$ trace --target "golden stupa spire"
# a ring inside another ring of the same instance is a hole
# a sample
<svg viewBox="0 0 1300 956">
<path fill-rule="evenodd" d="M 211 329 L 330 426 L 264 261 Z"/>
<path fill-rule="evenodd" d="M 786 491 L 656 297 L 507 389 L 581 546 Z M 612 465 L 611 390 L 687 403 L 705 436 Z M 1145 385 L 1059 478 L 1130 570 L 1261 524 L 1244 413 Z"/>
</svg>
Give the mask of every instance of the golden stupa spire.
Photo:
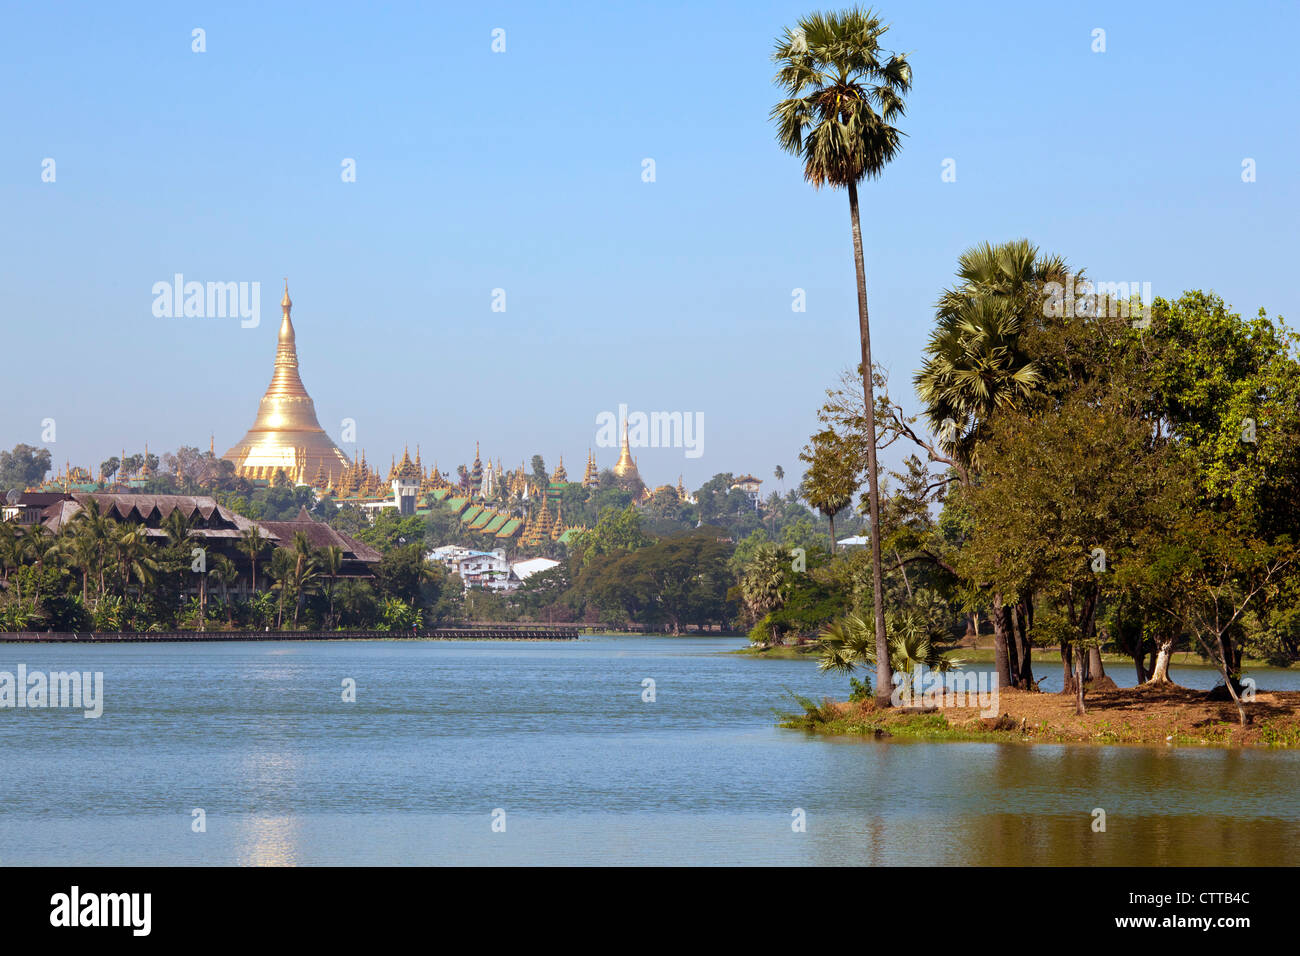
<svg viewBox="0 0 1300 956">
<path fill-rule="evenodd" d="M 242 440 L 221 457 L 236 464 L 237 473 L 249 477 L 273 475 L 277 469 L 284 469 L 287 475 L 311 475 L 323 466 L 332 481 L 336 475 L 341 477 L 349 462 L 347 457 L 324 432 L 317 420 L 314 405 L 300 377 L 295 330 L 291 316 L 292 304 L 286 279 L 282 302 L 282 320 L 279 327 L 272 379 L 260 403 L 255 421 Z"/>
<path fill-rule="evenodd" d="M 628 423 L 625 419 L 623 426 L 623 434 L 622 438 L 620 456 L 613 469 L 614 474 L 619 478 L 638 477 L 636 460 L 631 456 L 628 434 Z"/>
</svg>

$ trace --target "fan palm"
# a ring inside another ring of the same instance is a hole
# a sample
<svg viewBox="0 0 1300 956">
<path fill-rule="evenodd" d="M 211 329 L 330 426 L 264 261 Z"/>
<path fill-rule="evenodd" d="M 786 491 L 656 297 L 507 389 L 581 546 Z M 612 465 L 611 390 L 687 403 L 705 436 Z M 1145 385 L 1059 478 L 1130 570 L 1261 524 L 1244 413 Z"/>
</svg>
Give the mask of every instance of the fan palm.
<svg viewBox="0 0 1300 956">
<path fill-rule="evenodd" d="M 916 377 L 918 393 L 925 404 L 927 416 L 942 442 L 964 461 L 978 471 L 977 442 L 984 430 L 983 426 L 997 408 L 1012 407 L 1032 394 L 1041 381 L 1039 367 L 1020 347 L 1023 320 L 1011 301 L 983 293 L 962 299 L 932 333 L 925 362 Z"/>
<path fill-rule="evenodd" d="M 747 608 L 756 620 L 783 606 L 789 592 L 789 581 L 786 562 L 778 548 L 770 543 L 764 543 L 756 549 L 752 558 L 742 571 L 739 582 L 741 594 Z"/>
<path fill-rule="evenodd" d="M 909 607 L 899 611 L 891 611 L 887 617 L 891 666 L 894 671 L 912 675 L 919 669 L 944 672 L 964 662 L 947 657 L 942 643 L 946 636 L 936 628 L 921 609 Z M 822 670 L 846 673 L 863 664 L 875 665 L 876 657 L 873 629 L 860 613 L 852 612 L 824 628 L 820 641 L 822 652 L 818 667 Z"/>
<path fill-rule="evenodd" d="M 1023 338 L 1042 315 L 1047 284 L 1072 282 L 1067 264 L 1058 256 L 1040 257 L 1038 248 L 1024 239 L 993 245 L 987 242 L 967 250 L 958 258 L 957 285 L 941 294 L 936 311 L 936 325 L 926 349 L 927 357 L 914 382 L 925 409 L 925 415 L 942 443 L 978 471 L 976 447 L 985 423 L 997 409 L 1019 405 L 1043 385 L 1044 371 L 1025 348 Z"/>
<path fill-rule="evenodd" d="M 869 316 L 857 186 L 861 180 L 878 177 L 900 149 L 902 133 L 894 124 L 905 113 L 904 94 L 910 90 L 912 75 L 905 55 L 882 50 L 881 40 L 890 27 L 869 11 L 856 8 L 838 13 L 807 15 L 778 39 L 772 59 L 779 65 L 775 79 L 788 95 L 771 110 L 781 148 L 802 158 L 805 179 L 817 189 L 825 185 L 847 189 L 851 216 L 866 421 L 875 633 L 878 651 L 876 700 L 886 705 L 890 678 L 883 607 L 883 578 L 880 549 L 878 476 Z"/>
</svg>

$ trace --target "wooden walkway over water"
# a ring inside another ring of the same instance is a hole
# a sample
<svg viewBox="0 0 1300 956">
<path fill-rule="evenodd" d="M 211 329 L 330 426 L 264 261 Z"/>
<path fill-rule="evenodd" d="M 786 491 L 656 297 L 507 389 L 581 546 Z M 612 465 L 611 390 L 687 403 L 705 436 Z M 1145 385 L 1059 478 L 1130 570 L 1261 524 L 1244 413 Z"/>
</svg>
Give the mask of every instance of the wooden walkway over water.
<svg viewBox="0 0 1300 956">
<path fill-rule="evenodd" d="M 573 625 L 516 625 L 500 624 L 444 628 L 420 629 L 416 631 L 240 631 L 90 632 L 0 632 L 0 643 L 146 643 L 169 642 L 283 641 L 436 639 L 441 640 L 570 640 L 579 637 L 579 628 Z"/>
</svg>

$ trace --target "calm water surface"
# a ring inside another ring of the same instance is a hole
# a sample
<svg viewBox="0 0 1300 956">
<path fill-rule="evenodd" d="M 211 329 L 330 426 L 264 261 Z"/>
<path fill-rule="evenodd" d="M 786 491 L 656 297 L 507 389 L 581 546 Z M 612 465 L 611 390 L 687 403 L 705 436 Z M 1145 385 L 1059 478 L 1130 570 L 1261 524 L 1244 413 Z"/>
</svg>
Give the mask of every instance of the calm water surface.
<svg viewBox="0 0 1300 956">
<path fill-rule="evenodd" d="M 601 637 L 566 643 L 408 642 L 10 646 L 0 647 L 0 669 L 103 671 L 105 714 L 91 721 L 72 711 L 0 709 L 0 864 L 435 864 L 439 863 L 860 864 L 1300 864 L 1300 753 L 1203 749 L 883 742 L 818 738 L 773 726 L 786 689 L 814 697 L 845 694 L 847 680 L 820 674 L 809 662 L 757 659 L 724 653 L 745 643 L 739 639 Z M 1297 673 L 1263 670 L 1254 674 L 1262 689 L 1300 689 Z M 1175 668 L 1174 678 L 1191 686 L 1212 686 L 1213 672 Z M 1107 811 L 1107 833 L 1091 832 L 1091 810 Z M 192 809 L 206 810 L 206 833 L 191 832 Z M 343 703 L 341 681 L 356 680 L 357 703 Z M 645 678 L 655 680 L 656 702 L 641 701 Z M 806 815 L 806 833 L 791 830 L 795 807 Z M 497 808 L 505 811 L 505 833 L 491 829 Z M 1115 668 L 1113 678 L 1132 684 L 1131 669 Z"/>
</svg>

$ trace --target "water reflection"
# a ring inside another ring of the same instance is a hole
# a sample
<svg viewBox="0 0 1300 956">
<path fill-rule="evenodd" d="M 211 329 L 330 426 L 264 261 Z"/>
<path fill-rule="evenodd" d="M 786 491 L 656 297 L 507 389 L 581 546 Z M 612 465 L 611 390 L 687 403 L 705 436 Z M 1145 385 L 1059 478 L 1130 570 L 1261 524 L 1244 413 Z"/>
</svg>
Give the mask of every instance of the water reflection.
<svg viewBox="0 0 1300 956">
<path fill-rule="evenodd" d="M 301 860 L 300 847 L 302 842 L 300 821 L 293 817 L 241 817 L 234 822 L 233 841 L 237 865 L 268 866 L 297 865 Z"/>
</svg>

